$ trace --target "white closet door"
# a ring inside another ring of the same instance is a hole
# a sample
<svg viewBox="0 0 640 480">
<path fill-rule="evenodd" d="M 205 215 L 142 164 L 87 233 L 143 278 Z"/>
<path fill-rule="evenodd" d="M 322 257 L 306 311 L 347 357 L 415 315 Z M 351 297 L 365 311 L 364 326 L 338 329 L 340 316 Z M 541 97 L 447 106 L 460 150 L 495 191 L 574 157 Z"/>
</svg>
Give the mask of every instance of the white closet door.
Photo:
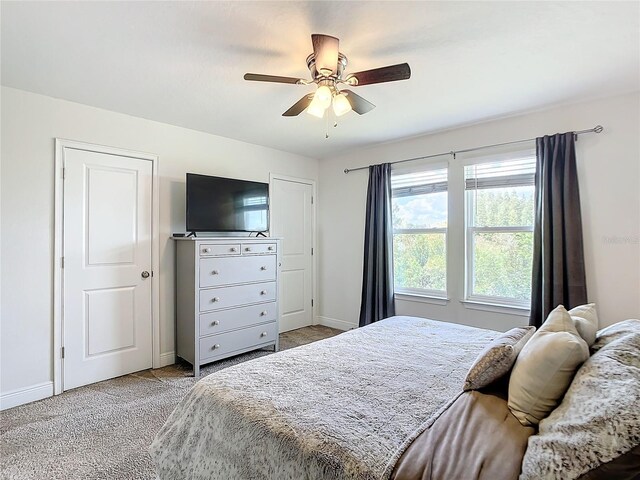
<svg viewBox="0 0 640 480">
<path fill-rule="evenodd" d="M 281 257 L 282 261 L 281 276 L 281 299 L 280 306 L 281 312 L 280 331 L 282 332 L 311 325 L 313 321 L 312 308 L 312 285 L 313 265 L 311 252 L 313 231 L 312 210 L 313 186 L 310 184 L 273 178 L 271 185 L 270 197 L 271 219 L 270 232 L 273 236 L 282 237 Z"/>
<path fill-rule="evenodd" d="M 65 147 L 64 152 L 64 240 L 63 386 L 64 390 L 149 368 L 152 364 L 151 258 L 152 222 L 152 161 Z"/>
</svg>

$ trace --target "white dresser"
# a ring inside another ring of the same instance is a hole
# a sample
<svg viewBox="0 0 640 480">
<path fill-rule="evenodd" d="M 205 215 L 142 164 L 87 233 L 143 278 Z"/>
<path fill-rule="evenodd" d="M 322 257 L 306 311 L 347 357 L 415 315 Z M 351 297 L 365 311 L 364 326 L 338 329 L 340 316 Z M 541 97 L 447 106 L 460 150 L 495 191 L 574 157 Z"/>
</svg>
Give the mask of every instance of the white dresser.
<svg viewBox="0 0 640 480">
<path fill-rule="evenodd" d="M 207 238 L 174 238 L 176 242 L 176 337 L 177 355 L 192 364 L 197 378 L 201 365 L 259 348 L 273 345 L 276 352 L 278 347 L 280 247 L 280 240 L 276 238 L 223 237 Z"/>
</svg>

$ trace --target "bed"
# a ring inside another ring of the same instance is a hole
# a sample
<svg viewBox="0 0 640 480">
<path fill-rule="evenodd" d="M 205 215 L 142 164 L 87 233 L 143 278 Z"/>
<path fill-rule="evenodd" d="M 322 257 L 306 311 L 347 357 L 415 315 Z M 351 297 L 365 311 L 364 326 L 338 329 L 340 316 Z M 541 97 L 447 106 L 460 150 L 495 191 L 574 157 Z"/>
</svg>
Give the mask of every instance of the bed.
<svg viewBox="0 0 640 480">
<path fill-rule="evenodd" d="M 335 337 L 230 367 L 200 380 L 172 414 L 158 434 L 150 449 L 160 479 L 279 479 L 412 480 L 432 478 L 518 478 L 528 440 L 536 431 L 509 416 L 504 389 L 497 385 L 483 391 L 463 392 L 462 386 L 470 366 L 487 344 L 499 336 L 498 332 L 413 317 L 393 317 L 369 326 L 343 333 Z"/>
</svg>

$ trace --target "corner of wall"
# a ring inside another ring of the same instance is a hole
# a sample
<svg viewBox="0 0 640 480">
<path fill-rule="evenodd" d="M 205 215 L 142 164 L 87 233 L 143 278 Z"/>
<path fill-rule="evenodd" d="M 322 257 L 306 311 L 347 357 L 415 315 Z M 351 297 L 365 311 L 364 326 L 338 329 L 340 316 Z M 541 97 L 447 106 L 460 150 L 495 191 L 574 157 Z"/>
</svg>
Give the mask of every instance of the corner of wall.
<svg viewBox="0 0 640 480">
<path fill-rule="evenodd" d="M 328 317 L 318 316 L 317 319 L 317 324 L 344 331 L 350 330 L 358 327 L 358 325 L 354 323 Z"/>
</svg>

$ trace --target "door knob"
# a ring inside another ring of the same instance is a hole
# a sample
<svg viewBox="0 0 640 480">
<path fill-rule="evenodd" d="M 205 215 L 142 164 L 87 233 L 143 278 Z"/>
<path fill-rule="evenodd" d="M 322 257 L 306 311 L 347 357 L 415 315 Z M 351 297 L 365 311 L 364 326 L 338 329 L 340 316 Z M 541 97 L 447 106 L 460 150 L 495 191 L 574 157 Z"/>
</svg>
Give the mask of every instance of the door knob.
<svg viewBox="0 0 640 480">
<path fill-rule="evenodd" d="M 147 278 L 151 275 L 150 274 L 148 271 L 143 271 L 141 274 L 142 278 L 146 279 Z"/>
</svg>

